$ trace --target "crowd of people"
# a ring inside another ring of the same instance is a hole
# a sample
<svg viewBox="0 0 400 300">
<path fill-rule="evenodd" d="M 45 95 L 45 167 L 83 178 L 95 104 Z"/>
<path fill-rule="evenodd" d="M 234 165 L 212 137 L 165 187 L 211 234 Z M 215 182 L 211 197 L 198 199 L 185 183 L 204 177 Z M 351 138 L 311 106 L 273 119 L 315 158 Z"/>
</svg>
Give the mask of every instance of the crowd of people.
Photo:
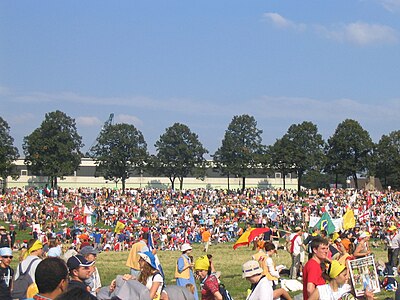
<svg viewBox="0 0 400 300">
<path fill-rule="evenodd" d="M 348 260 L 371 255 L 373 247 L 368 240 L 373 237 L 386 245 L 388 253 L 387 265 L 395 269 L 399 263 L 400 237 L 397 227 L 400 214 L 399 193 L 392 191 L 359 191 L 340 189 L 326 189 L 298 191 L 275 189 L 267 190 L 251 189 L 236 191 L 196 189 L 179 191 L 152 189 L 128 189 L 124 193 L 120 190 L 83 188 L 77 189 L 30 189 L 12 188 L 0 197 L 0 220 L 10 227 L 0 226 L 0 299 L 30 298 L 85 299 L 124 299 L 128 293 L 135 293 L 135 299 L 198 299 L 196 278 L 200 280 L 200 294 L 202 299 L 225 299 L 227 295 L 222 295 L 218 273 L 214 268 L 211 255 L 206 256 L 211 243 L 235 242 L 247 229 L 267 227 L 271 229 L 254 240 L 255 255 L 243 265 L 243 276 L 251 285 L 247 299 L 291 299 L 286 290 L 278 287 L 283 268 L 275 267 L 273 259 L 278 248 L 288 251 L 292 259 L 288 277 L 303 282 L 303 299 L 339 299 L 343 294 L 351 292 L 351 287 L 346 285 L 349 275 Z M 132 272 L 118 277 L 107 288 L 101 285 L 100 275 L 94 264 L 99 251 L 129 251 L 127 265 Z M 316 228 L 309 233 L 310 218 L 322 216 L 327 211 L 332 218 L 340 218 L 351 208 L 357 223 L 349 230 L 341 230 L 330 236 L 323 228 Z M 175 269 L 176 286 L 165 285 L 164 277 L 155 249 L 159 251 L 182 251 Z M 52 265 L 58 273 L 44 283 L 38 282 L 43 266 Z M 16 294 L 19 280 L 25 273 L 29 274 L 32 282 L 22 295 Z M 195 260 L 191 255 L 192 243 L 202 243 L 205 255 Z M 23 249 L 18 268 L 11 270 L 10 261 L 17 249 Z M 32 240 L 18 240 L 18 231 L 31 231 Z M 372 299 L 371 292 L 367 290 L 364 297 Z M 142 285 L 148 288 L 139 292 Z M 63 245 L 69 245 L 68 249 L 63 249 Z"/>
</svg>

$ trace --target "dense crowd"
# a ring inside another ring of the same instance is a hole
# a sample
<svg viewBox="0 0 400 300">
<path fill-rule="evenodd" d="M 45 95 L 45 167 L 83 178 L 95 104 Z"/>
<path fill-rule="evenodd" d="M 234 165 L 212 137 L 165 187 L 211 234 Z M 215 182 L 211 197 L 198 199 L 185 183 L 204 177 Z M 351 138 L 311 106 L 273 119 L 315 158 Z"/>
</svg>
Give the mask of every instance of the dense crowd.
<svg viewBox="0 0 400 300">
<path fill-rule="evenodd" d="M 10 228 L 0 227 L 0 254 L 3 258 L 1 262 L 0 273 L 4 280 L 0 282 L 0 291 L 11 290 L 12 282 L 20 276 L 21 270 L 5 273 L 7 269 L 7 259 L 18 249 L 22 249 L 21 264 L 23 270 L 28 268 L 34 282 L 36 268 L 42 262 L 41 257 L 64 257 L 68 274 L 78 288 L 89 286 L 91 298 L 114 294 L 124 284 L 133 280 L 147 286 L 151 298 L 172 299 L 163 284 L 163 275 L 153 249 L 182 251 L 182 256 L 178 262 L 175 276 L 182 287 L 178 293 L 186 294 L 191 288 L 197 300 L 195 274 L 202 280 L 201 291 L 202 299 L 222 299 L 221 291 L 214 293 L 219 280 L 212 270 L 213 265 L 211 257 L 202 257 L 196 268 L 196 263 L 190 253 L 192 243 L 203 243 L 206 253 L 210 244 L 236 241 L 247 229 L 268 227 L 272 229 L 254 239 L 254 249 L 257 253 L 250 262 L 243 266 L 243 276 L 249 279 L 253 286 L 248 299 L 255 299 L 256 276 L 271 276 L 268 280 L 273 296 L 261 299 L 291 298 L 283 289 L 274 289 L 279 281 L 280 270 L 276 270 L 271 261 L 274 252 L 280 247 L 290 252 L 292 259 L 292 264 L 288 275 L 290 279 L 303 281 L 303 298 L 307 299 L 317 287 L 328 280 L 317 278 L 321 284 L 314 284 L 314 289 L 307 289 L 307 265 L 305 256 L 309 255 L 309 261 L 316 257 L 315 249 L 326 246 L 326 256 L 314 259 L 321 263 L 327 261 L 341 271 L 328 282 L 335 282 L 336 278 L 347 267 L 346 260 L 369 256 L 374 245 L 369 244 L 370 236 L 385 244 L 388 250 L 388 265 L 396 270 L 400 248 L 400 234 L 396 231 L 400 214 L 399 193 L 392 191 L 358 191 L 347 189 L 326 189 L 297 191 L 277 189 L 266 190 L 252 189 L 237 191 L 197 189 L 178 191 L 154 189 L 127 189 L 123 194 L 121 190 L 84 188 L 74 189 L 46 189 L 18 188 L 9 189 L 0 199 L 0 220 Z M 127 264 L 131 269 L 130 277 L 117 278 L 107 290 L 100 293 L 101 285 L 100 276 L 92 266 L 99 251 L 130 251 Z M 349 209 L 353 211 L 356 224 L 349 230 L 340 229 L 332 236 L 322 228 L 316 228 L 309 232 L 309 221 L 328 212 L 332 219 L 342 218 Z M 18 239 L 18 231 L 29 231 L 32 235 L 31 241 Z M 213 277 L 217 279 L 211 283 L 214 292 L 204 290 L 205 282 Z M 251 267 L 255 260 L 260 268 L 253 267 L 246 276 L 246 270 Z M 40 295 L 40 285 L 31 293 Z M 315 240 L 317 236 L 323 239 L 316 244 Z M 172 287 L 168 287 L 171 295 L 175 293 Z M 159 283 L 156 288 L 152 287 L 153 281 Z M 69 245 L 69 249 L 63 249 L 61 245 Z M 82 274 L 73 271 L 83 269 Z M 264 277 L 257 278 L 264 281 Z M 137 283 L 128 283 L 133 286 Z"/>
</svg>

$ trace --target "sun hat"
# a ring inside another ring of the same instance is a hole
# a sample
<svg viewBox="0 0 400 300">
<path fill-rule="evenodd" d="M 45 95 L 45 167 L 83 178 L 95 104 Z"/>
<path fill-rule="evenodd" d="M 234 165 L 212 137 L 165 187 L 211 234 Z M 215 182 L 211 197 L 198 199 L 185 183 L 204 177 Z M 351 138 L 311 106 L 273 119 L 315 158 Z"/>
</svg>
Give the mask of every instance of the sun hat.
<svg viewBox="0 0 400 300">
<path fill-rule="evenodd" d="M 186 243 L 184 243 L 181 248 L 181 252 L 185 252 L 189 250 L 192 250 L 192 248 L 190 244 Z"/>
<path fill-rule="evenodd" d="M 296 227 L 295 228 L 295 232 L 297 232 L 301 230 L 302 230 L 302 228 L 298 226 Z"/>
<path fill-rule="evenodd" d="M 195 261 L 195 265 L 194 267 L 196 271 L 199 270 L 208 270 L 210 265 L 209 259 L 208 259 L 207 255 L 205 255 L 200 257 Z"/>
<path fill-rule="evenodd" d="M 329 277 L 333 279 L 337 277 L 346 267 L 347 266 L 343 265 L 336 260 L 333 260 L 330 265 L 328 269 L 328 273 Z"/>
<path fill-rule="evenodd" d="M 394 225 L 391 226 L 387 229 L 390 231 L 398 230 L 396 229 L 398 228 Z"/>
<path fill-rule="evenodd" d="M 83 256 L 78 254 L 70 257 L 67 262 L 67 265 L 70 271 L 71 271 L 78 268 L 79 267 L 88 267 L 93 265 L 94 264 L 94 260 L 93 262 L 88 262 Z"/>
<path fill-rule="evenodd" d="M 242 276 L 243 278 L 247 278 L 252 276 L 254 275 L 261 274 L 263 271 L 259 264 L 256 260 L 252 260 L 248 261 L 242 265 L 242 272 L 243 272 Z"/>
<path fill-rule="evenodd" d="M 156 266 L 155 258 L 152 252 L 148 251 L 144 251 L 146 252 L 139 252 L 138 255 L 149 264 L 152 268 L 157 269 L 157 264 Z"/>
<path fill-rule="evenodd" d="M 4 247 L 0 248 L 0 256 L 13 256 L 12 249 L 8 247 Z"/>
<path fill-rule="evenodd" d="M 86 256 L 90 254 L 96 255 L 98 254 L 98 250 L 94 249 L 94 247 L 90 246 L 84 246 L 80 251 L 79 253 L 83 256 Z"/>
<path fill-rule="evenodd" d="M 3 226 L 0 226 L 0 230 L 5 230 L 7 229 Z"/>
</svg>

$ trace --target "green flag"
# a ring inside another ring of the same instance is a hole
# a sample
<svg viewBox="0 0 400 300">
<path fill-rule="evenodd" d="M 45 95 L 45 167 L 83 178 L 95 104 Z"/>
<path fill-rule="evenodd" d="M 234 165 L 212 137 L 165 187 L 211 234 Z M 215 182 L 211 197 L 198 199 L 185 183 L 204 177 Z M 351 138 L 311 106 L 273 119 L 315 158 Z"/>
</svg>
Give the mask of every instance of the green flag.
<svg viewBox="0 0 400 300">
<path fill-rule="evenodd" d="M 326 231 L 328 235 L 334 232 L 335 232 L 335 227 L 330 216 L 326 211 L 314 227 L 315 228 L 317 228 L 321 230 L 325 230 Z"/>
</svg>

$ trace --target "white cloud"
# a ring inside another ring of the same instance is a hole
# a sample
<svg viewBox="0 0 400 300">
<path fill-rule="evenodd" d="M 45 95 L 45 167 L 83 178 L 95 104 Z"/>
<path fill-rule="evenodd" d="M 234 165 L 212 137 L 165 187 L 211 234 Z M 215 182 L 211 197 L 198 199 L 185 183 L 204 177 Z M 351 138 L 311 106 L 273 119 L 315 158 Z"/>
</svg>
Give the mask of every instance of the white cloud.
<svg viewBox="0 0 400 300">
<path fill-rule="evenodd" d="M 76 118 L 76 122 L 78 125 L 90 127 L 95 126 L 97 126 L 103 123 L 96 117 L 92 116 L 81 116 Z"/>
<path fill-rule="evenodd" d="M 389 11 L 394 13 L 396 12 L 400 12 L 400 0 L 378 0 L 383 6 L 383 7 Z"/>
<path fill-rule="evenodd" d="M 296 23 L 290 20 L 285 18 L 279 14 L 270 12 L 268 13 L 264 13 L 264 18 L 270 21 L 277 27 L 282 28 L 286 28 L 298 30 L 305 30 L 306 26 L 305 25 L 300 23 Z"/>
<path fill-rule="evenodd" d="M 124 114 L 120 114 L 116 116 L 115 121 L 117 123 L 124 123 L 131 124 L 137 126 L 141 126 L 143 125 L 143 121 L 138 118 L 138 117 L 131 115 Z"/>
<path fill-rule="evenodd" d="M 363 46 L 364 45 L 395 43 L 398 41 L 398 35 L 396 31 L 392 28 L 388 26 L 377 24 L 370 24 L 362 22 L 357 22 L 339 26 L 338 28 L 330 30 L 324 27 L 319 27 L 320 31 L 322 32 L 329 38 L 344 42 L 348 42 Z"/>
</svg>

